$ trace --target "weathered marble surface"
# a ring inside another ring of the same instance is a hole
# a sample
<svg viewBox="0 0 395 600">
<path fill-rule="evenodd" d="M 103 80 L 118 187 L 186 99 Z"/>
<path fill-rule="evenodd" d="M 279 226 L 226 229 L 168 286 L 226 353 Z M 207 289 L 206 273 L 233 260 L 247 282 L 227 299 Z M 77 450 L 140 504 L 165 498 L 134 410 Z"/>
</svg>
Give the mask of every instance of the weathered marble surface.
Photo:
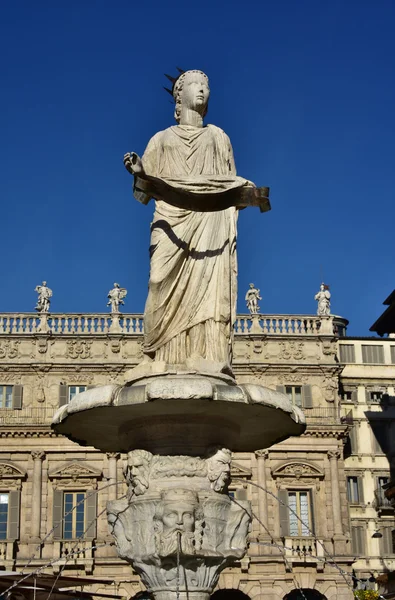
<svg viewBox="0 0 395 600">
<path fill-rule="evenodd" d="M 247 536 L 251 520 L 251 508 L 249 502 L 244 500 L 233 501 L 227 494 L 227 486 L 229 482 L 231 454 L 226 448 L 217 447 L 210 450 L 206 458 L 154 455 L 143 450 L 129 452 L 124 471 L 128 486 L 128 497 L 107 503 L 107 515 L 110 529 L 115 539 L 119 556 L 127 560 L 140 575 L 145 585 L 155 596 L 156 600 L 171 600 L 178 591 L 180 598 L 194 598 L 204 600 L 212 593 L 221 571 L 236 559 L 243 557 L 247 549 Z"/>
<path fill-rule="evenodd" d="M 171 364 L 183 365 L 188 358 L 203 358 L 230 366 L 232 351 L 232 326 L 235 316 L 237 289 L 236 236 L 237 206 L 244 206 L 249 192 L 257 200 L 256 187 L 249 181 L 237 176 L 230 139 L 221 129 L 213 125 L 203 126 L 203 119 L 207 111 L 210 90 L 207 76 L 201 71 L 193 70 L 184 73 L 174 81 L 175 118 L 178 124 L 158 133 L 150 141 L 141 160 L 137 153 L 127 153 L 123 159 L 127 170 L 135 176 L 134 194 L 139 201 L 145 203 L 153 196 L 156 200 L 155 212 L 151 229 L 151 256 L 149 290 L 144 317 L 144 352 L 148 357 Z M 264 210 L 270 207 L 265 196 Z"/>
</svg>

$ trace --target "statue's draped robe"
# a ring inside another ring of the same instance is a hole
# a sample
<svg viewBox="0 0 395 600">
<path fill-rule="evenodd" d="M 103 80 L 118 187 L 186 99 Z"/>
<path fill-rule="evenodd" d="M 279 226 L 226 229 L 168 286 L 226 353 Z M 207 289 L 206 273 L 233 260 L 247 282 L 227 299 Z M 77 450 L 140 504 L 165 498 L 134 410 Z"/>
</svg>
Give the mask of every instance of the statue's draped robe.
<svg viewBox="0 0 395 600">
<path fill-rule="evenodd" d="M 236 252 L 236 231 L 237 211 L 234 207 L 215 212 L 198 212 L 174 207 L 166 202 L 157 200 L 151 231 L 149 292 L 144 313 L 145 353 L 157 360 L 162 360 L 172 364 L 183 364 L 188 357 L 201 357 L 211 360 L 229 363 L 231 347 L 232 327 L 235 316 L 237 271 Z M 180 125 L 169 128 L 155 135 L 150 141 L 142 159 L 145 174 L 160 178 L 178 189 L 212 193 L 246 185 L 246 180 L 236 176 L 233 154 L 229 139 L 221 129 L 211 125 L 201 128 Z"/>
</svg>

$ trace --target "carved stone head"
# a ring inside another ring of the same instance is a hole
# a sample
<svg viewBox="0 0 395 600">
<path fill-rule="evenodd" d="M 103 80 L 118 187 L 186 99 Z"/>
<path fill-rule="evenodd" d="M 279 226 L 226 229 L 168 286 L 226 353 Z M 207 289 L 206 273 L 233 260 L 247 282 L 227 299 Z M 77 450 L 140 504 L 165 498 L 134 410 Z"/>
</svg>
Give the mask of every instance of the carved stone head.
<svg viewBox="0 0 395 600">
<path fill-rule="evenodd" d="M 173 95 L 176 104 L 175 111 L 175 118 L 178 123 L 180 121 L 181 107 L 183 105 L 198 112 L 204 117 L 207 113 L 210 90 L 208 77 L 204 72 L 197 70 L 191 70 L 183 73 L 174 84 Z"/>
<path fill-rule="evenodd" d="M 135 450 L 128 453 L 127 460 L 124 467 L 124 475 L 129 487 L 129 494 L 138 496 L 144 494 L 149 486 L 150 465 L 152 460 L 152 455 L 150 452 L 143 450 Z"/>
<path fill-rule="evenodd" d="M 197 547 L 200 547 L 201 531 L 201 526 L 203 518 L 203 514 L 197 494 L 191 490 L 181 489 L 173 489 L 162 493 L 161 501 L 158 506 L 154 518 L 154 527 L 156 539 L 157 551 L 160 556 L 169 556 L 177 553 L 178 547 L 183 554 L 194 554 Z"/>
<path fill-rule="evenodd" d="M 212 450 L 211 455 L 207 460 L 208 478 L 210 480 L 212 489 L 217 492 L 222 492 L 226 491 L 230 478 L 231 451 L 225 448 L 217 447 Z"/>
</svg>

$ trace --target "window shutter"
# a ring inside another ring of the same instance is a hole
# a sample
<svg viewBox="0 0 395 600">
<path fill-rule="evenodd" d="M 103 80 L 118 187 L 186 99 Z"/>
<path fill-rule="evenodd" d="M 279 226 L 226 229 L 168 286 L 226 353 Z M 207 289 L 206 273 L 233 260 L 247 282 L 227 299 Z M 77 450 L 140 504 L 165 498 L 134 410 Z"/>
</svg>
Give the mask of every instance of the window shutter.
<svg viewBox="0 0 395 600">
<path fill-rule="evenodd" d="M 365 552 L 365 532 L 363 526 L 356 526 L 351 528 L 352 551 L 354 555 L 359 556 L 363 555 Z"/>
<path fill-rule="evenodd" d="M 53 539 L 62 539 L 63 535 L 63 521 L 62 523 L 63 515 L 63 491 L 59 490 L 54 490 L 53 493 Z"/>
<path fill-rule="evenodd" d="M 285 537 L 289 535 L 289 520 L 288 497 L 288 492 L 285 490 L 280 490 L 278 493 L 278 499 L 280 500 L 279 505 L 280 532 L 280 537 Z"/>
<path fill-rule="evenodd" d="M 88 491 L 86 495 L 85 505 L 86 509 L 86 518 L 85 522 L 86 524 L 85 539 L 92 539 L 96 537 L 97 510 L 97 492 Z"/>
<path fill-rule="evenodd" d="M 358 503 L 363 505 L 364 501 L 363 486 L 363 482 L 362 477 L 358 476 L 357 478 L 358 496 Z"/>
<path fill-rule="evenodd" d="M 285 394 L 285 386 L 283 385 L 277 385 L 276 388 L 277 391 L 281 393 Z"/>
<path fill-rule="evenodd" d="M 311 408 L 313 407 L 312 394 L 311 385 L 303 385 L 302 387 L 303 403 L 303 407 L 306 408 Z"/>
<path fill-rule="evenodd" d="M 68 404 L 68 386 L 66 385 L 61 384 L 59 387 L 59 407 L 64 405 Z"/>
<path fill-rule="evenodd" d="M 19 529 L 20 507 L 20 490 L 16 491 L 11 491 L 9 494 L 9 511 L 8 534 L 8 539 L 15 540 L 19 539 Z"/>
<path fill-rule="evenodd" d="M 380 553 L 383 557 L 383 555 L 388 555 L 393 553 L 392 536 L 392 531 L 390 527 L 386 527 L 381 530 L 381 532 L 383 537 L 380 540 Z"/>
<path fill-rule="evenodd" d="M 310 520 L 311 522 L 310 528 L 311 530 L 310 534 L 315 535 L 316 533 L 315 519 L 314 500 L 314 494 L 313 490 L 310 490 L 309 495 L 311 516 Z"/>
<path fill-rule="evenodd" d="M 366 403 L 370 403 L 371 399 L 370 401 L 370 390 L 366 388 L 365 387 L 365 391 Z"/>
<path fill-rule="evenodd" d="M 13 388 L 13 397 L 12 395 L 13 401 L 12 399 L 13 405 L 13 409 L 18 409 L 18 410 L 22 409 L 22 405 L 23 387 L 22 385 L 14 385 Z"/>
<path fill-rule="evenodd" d="M 357 529 L 358 544 L 359 550 L 359 555 L 364 555 L 365 553 L 365 528 L 361 526 L 359 526 L 355 529 Z"/>
<path fill-rule="evenodd" d="M 351 453 L 355 455 L 358 451 L 358 440 L 356 426 L 354 425 L 351 429 L 349 434 L 351 449 Z"/>
<path fill-rule="evenodd" d="M 395 364 L 395 346 L 390 346 L 391 359 L 391 363 L 394 364 Z"/>
<path fill-rule="evenodd" d="M 351 398 L 352 402 L 357 403 L 358 399 L 358 392 L 355 388 L 355 390 L 352 390 L 351 394 Z"/>
</svg>

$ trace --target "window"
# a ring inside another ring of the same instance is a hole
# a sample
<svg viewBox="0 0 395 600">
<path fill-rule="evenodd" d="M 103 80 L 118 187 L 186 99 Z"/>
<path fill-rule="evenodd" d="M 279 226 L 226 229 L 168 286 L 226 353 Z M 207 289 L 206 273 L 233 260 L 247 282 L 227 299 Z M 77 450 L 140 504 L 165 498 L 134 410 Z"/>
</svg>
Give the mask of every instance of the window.
<svg viewBox="0 0 395 600">
<path fill-rule="evenodd" d="M 63 522 L 63 539 L 77 539 L 83 536 L 85 529 L 85 492 L 66 492 L 63 499 L 64 503 L 63 510 L 64 521 Z"/>
<path fill-rule="evenodd" d="M 0 492 L 0 540 L 14 540 L 19 538 L 19 524 L 20 492 L 19 491 Z"/>
<path fill-rule="evenodd" d="M 22 391 L 23 389 L 21 385 L 0 385 L 0 408 L 11 409 L 22 409 Z"/>
<path fill-rule="evenodd" d="M 76 394 L 86 391 L 87 387 L 88 386 L 82 385 L 78 386 L 68 386 L 68 400 L 69 402 L 73 399 Z"/>
<path fill-rule="evenodd" d="M 285 392 L 293 404 L 297 406 L 302 407 L 302 387 L 300 386 L 286 386 L 285 388 Z"/>
<path fill-rule="evenodd" d="M 288 385 L 284 386 L 277 386 L 276 390 L 287 395 L 292 403 L 296 406 L 306 408 L 312 408 L 313 405 L 312 400 L 312 396 L 311 385 L 295 386 L 291 386 Z"/>
<path fill-rule="evenodd" d="M 0 493 L 0 540 L 7 539 L 8 527 L 8 521 L 9 499 L 9 493 Z"/>
<path fill-rule="evenodd" d="M 351 526 L 351 537 L 352 553 L 356 556 L 362 556 L 365 552 L 365 527 L 361 526 Z"/>
<path fill-rule="evenodd" d="M 283 537 L 288 536 L 314 536 L 314 530 L 313 507 L 312 498 L 312 494 L 311 490 L 281 490 L 278 495 L 280 501 L 279 505 L 280 515 L 280 522 L 281 534 Z"/>
<path fill-rule="evenodd" d="M 362 345 L 362 355 L 363 363 L 384 364 L 384 347 L 381 345 Z"/>
<path fill-rule="evenodd" d="M 366 400 L 368 404 L 370 402 L 375 403 L 379 403 L 382 401 L 383 397 L 383 391 L 366 389 Z"/>
<path fill-rule="evenodd" d="M 357 476 L 348 476 L 347 479 L 347 495 L 349 503 L 354 504 L 363 504 L 363 494 L 362 481 L 361 477 Z"/>
<path fill-rule="evenodd" d="M 380 533 L 382 534 L 382 538 L 380 538 L 380 555 L 388 555 L 395 554 L 395 530 L 393 525 L 388 527 L 379 528 Z"/>
<path fill-rule="evenodd" d="M 93 539 L 96 535 L 97 499 L 97 493 L 93 490 L 84 490 L 66 491 L 55 489 L 53 497 L 53 524 L 54 530 L 53 535 L 54 539 L 64 539 L 66 540 L 84 538 L 82 539 Z"/>
<path fill-rule="evenodd" d="M 291 492 L 288 492 L 289 509 L 289 528 L 291 536 L 309 536 L 311 528 L 310 517 L 311 512 L 310 505 L 309 492 L 305 491 L 295 491 Z"/>
<path fill-rule="evenodd" d="M 387 476 L 377 476 L 376 481 L 375 500 L 376 508 L 383 509 L 387 507 L 390 508 L 391 506 L 390 500 L 385 497 L 385 491 L 383 488 L 391 479 Z"/>
<path fill-rule="evenodd" d="M 358 392 L 356 387 L 352 387 L 340 385 L 340 393 L 341 399 L 345 402 L 351 402 L 356 403 L 358 399 Z"/>
<path fill-rule="evenodd" d="M 343 363 L 355 363 L 355 348 L 354 344 L 340 344 L 339 348 L 340 356 L 340 362 Z"/>
<path fill-rule="evenodd" d="M 80 385 L 72 385 L 60 384 L 59 389 L 59 407 L 68 404 L 77 394 L 85 391 L 94 386 Z"/>
</svg>

